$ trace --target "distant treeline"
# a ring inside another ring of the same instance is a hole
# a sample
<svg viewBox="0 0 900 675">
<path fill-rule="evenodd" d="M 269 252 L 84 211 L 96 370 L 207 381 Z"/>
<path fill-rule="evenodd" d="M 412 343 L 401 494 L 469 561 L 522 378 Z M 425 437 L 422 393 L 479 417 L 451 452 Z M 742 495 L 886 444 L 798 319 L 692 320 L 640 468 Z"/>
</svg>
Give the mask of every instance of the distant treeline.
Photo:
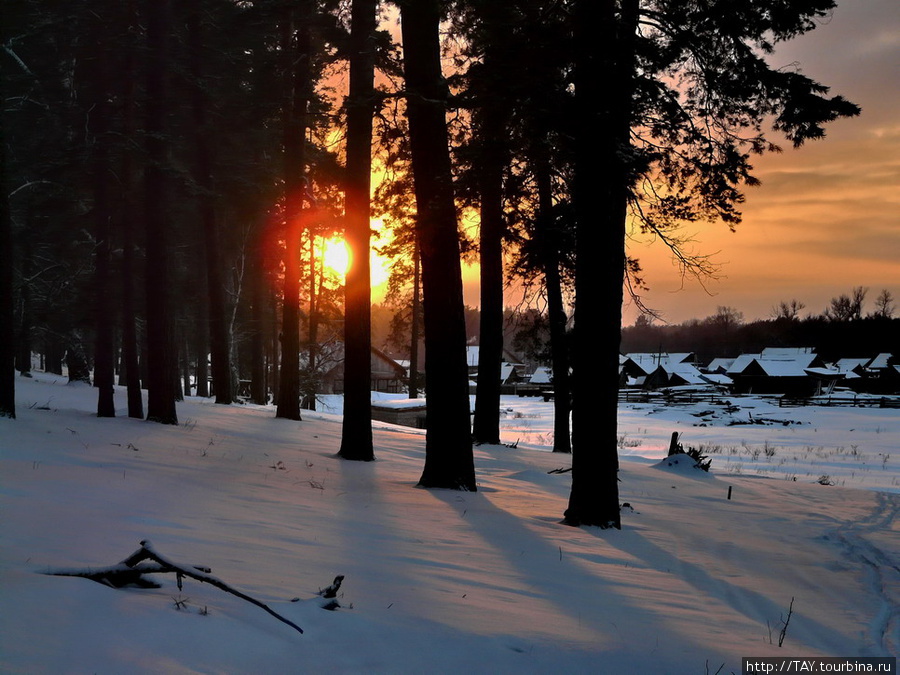
<svg viewBox="0 0 900 675">
<path fill-rule="evenodd" d="M 689 321 L 679 325 L 656 325 L 648 321 L 640 321 L 635 325 L 623 329 L 621 351 L 625 353 L 662 351 L 673 353 L 694 352 L 701 364 L 718 357 L 732 357 L 744 353 L 757 353 L 766 347 L 811 347 L 827 361 L 848 357 L 871 357 L 883 352 L 900 353 L 900 318 L 873 316 L 850 320 L 837 320 L 824 316 L 812 316 L 805 318 L 777 318 L 744 323 L 732 314 L 722 311 L 706 319 Z"/>
</svg>

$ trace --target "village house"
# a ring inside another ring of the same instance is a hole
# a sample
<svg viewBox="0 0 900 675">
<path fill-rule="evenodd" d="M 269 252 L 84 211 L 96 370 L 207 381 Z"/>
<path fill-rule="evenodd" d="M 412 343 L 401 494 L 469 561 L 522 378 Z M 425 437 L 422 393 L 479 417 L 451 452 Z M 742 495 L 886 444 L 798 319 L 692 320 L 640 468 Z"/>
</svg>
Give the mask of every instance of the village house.
<svg viewBox="0 0 900 675">
<path fill-rule="evenodd" d="M 788 394 L 798 396 L 809 396 L 829 391 L 845 376 L 837 368 L 827 366 L 812 348 L 767 348 L 758 354 L 744 354 L 736 358 L 726 373 L 734 381 L 734 392 L 739 393 L 776 394 Z"/>
<path fill-rule="evenodd" d="M 858 393 L 887 394 L 900 392 L 900 360 L 895 359 L 890 353 L 882 353 L 870 358 L 848 358 L 839 360 L 836 364 L 837 368 L 845 373 L 846 385 L 854 391 Z"/>
<path fill-rule="evenodd" d="M 527 381 L 526 368 L 525 364 L 521 363 L 512 352 L 504 348 L 501 357 L 501 394 L 516 394 L 516 386 L 520 383 Z M 467 365 L 470 381 L 470 393 L 474 394 L 477 381 L 479 357 L 479 345 L 467 345 L 466 350 Z"/>
<path fill-rule="evenodd" d="M 695 357 L 694 353 L 679 353 L 671 354 L 661 353 L 631 353 L 624 355 L 620 368 L 620 386 L 628 388 L 656 389 L 679 386 L 703 386 L 711 384 L 697 368 L 694 364 Z"/>
<path fill-rule="evenodd" d="M 371 390 L 380 392 L 397 393 L 404 391 L 406 386 L 407 372 L 403 366 L 380 350 L 372 346 L 371 351 Z M 336 343 L 328 352 L 329 365 L 323 374 L 319 394 L 341 394 L 344 390 L 344 358 L 343 343 Z"/>
</svg>

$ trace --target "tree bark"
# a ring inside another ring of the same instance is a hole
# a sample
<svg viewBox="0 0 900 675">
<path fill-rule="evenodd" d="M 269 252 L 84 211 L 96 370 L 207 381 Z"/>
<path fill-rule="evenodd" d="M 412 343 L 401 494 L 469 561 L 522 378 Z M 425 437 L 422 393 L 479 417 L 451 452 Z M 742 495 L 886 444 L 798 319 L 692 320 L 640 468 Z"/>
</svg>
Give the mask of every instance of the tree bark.
<svg viewBox="0 0 900 675">
<path fill-rule="evenodd" d="M 576 322 L 574 339 L 573 424 L 573 477 L 569 504 L 564 516 L 566 524 L 621 528 L 618 498 L 618 457 L 616 449 L 619 351 L 625 262 L 625 224 L 629 191 L 627 158 L 630 150 L 631 103 L 634 74 L 634 36 L 637 18 L 637 0 L 624 0 L 618 18 L 616 0 L 578 0 L 575 7 L 576 93 L 576 163 L 575 167 L 576 253 Z M 598 354 L 595 346 L 599 343 L 604 347 Z"/>
<path fill-rule="evenodd" d="M 283 99 L 283 136 L 285 199 L 285 245 L 281 343 L 281 362 L 276 417 L 297 420 L 301 420 L 299 362 L 300 340 L 299 332 L 300 264 L 303 205 L 307 188 L 305 173 L 305 133 L 307 126 L 307 109 L 310 87 L 310 22 L 312 15 L 312 3 L 308 0 L 296 2 L 296 45 L 294 45 L 294 12 L 288 7 L 283 18 L 282 33 L 283 75 L 285 85 Z"/>
<path fill-rule="evenodd" d="M 98 156 L 95 161 L 94 215 L 96 220 L 95 283 L 95 306 L 96 310 L 95 323 L 96 329 L 94 355 L 94 385 L 98 390 L 97 417 L 115 417 L 114 388 L 115 367 L 114 338 L 114 315 L 110 284 L 111 214 L 106 184 L 108 180 L 108 152 L 97 148 Z M 106 138 L 94 141 L 102 146 L 107 142 Z"/>
<path fill-rule="evenodd" d="M 405 0 L 400 3 L 408 115 L 417 211 L 417 240 L 421 255 L 424 308 L 426 391 L 427 402 L 425 467 L 419 482 L 420 486 L 476 490 L 469 411 L 468 380 L 465 349 L 466 339 L 457 225 L 446 122 L 447 89 L 441 71 L 439 33 L 440 11 L 436 0 Z"/>
<path fill-rule="evenodd" d="M 147 29 L 147 50 L 145 120 L 147 134 L 145 142 L 147 159 L 144 174 L 144 210 L 146 241 L 146 269 L 148 372 L 148 395 L 147 420 L 174 425 L 178 423 L 175 402 L 175 363 L 172 348 L 171 322 L 168 293 L 167 215 L 164 208 L 165 192 L 165 179 L 163 167 L 166 160 L 165 120 L 167 41 L 169 0 L 147 0 L 144 4 Z"/>
<path fill-rule="evenodd" d="M 268 398 L 266 376 L 265 349 L 265 314 L 264 307 L 266 290 L 263 275 L 261 255 L 258 244 L 251 248 L 251 317 L 250 321 L 251 341 L 250 349 L 251 367 L 251 401 L 258 405 L 266 405 Z"/>
<path fill-rule="evenodd" d="M 144 416 L 136 320 L 135 281 L 137 274 L 134 246 L 134 227 L 132 215 L 135 211 L 135 179 L 131 143 L 123 149 L 121 169 L 122 197 L 117 215 L 118 227 L 122 234 L 122 271 L 121 275 L 122 295 L 122 357 L 125 373 L 128 416 L 132 418 L 140 418 Z M 130 139 L 134 131 L 134 107 L 135 50 L 129 45 L 123 54 L 122 67 L 118 74 L 118 87 L 122 93 L 123 138 Z M 131 25 L 136 19 L 136 9 L 133 1 L 123 3 L 124 17 L 123 25 Z"/>
<path fill-rule="evenodd" d="M 18 330 L 14 340 L 15 368 L 22 376 L 31 377 L 31 360 L 33 333 L 32 300 L 29 283 L 22 283 L 19 296 L 21 311 L 19 319 Z M 33 256 L 31 237 L 24 237 L 21 247 L 21 277 L 26 280 L 31 276 Z M 13 270 L 12 259 L 12 241 L 10 238 L 10 256 L 6 259 L 10 262 L 5 266 L 11 275 Z M 26 228 L 31 224 L 31 214 L 29 213 L 25 216 Z M 13 283 L 10 279 L 10 302 L 13 302 L 12 295 Z M 61 374 L 61 364 L 58 372 Z"/>
<path fill-rule="evenodd" d="M 410 365 L 408 387 L 408 394 L 411 399 L 417 399 L 421 387 L 418 367 L 419 361 L 420 331 L 421 300 L 420 261 L 418 246 L 414 245 L 414 261 L 413 282 L 410 327 Z"/>
<path fill-rule="evenodd" d="M 220 267 L 219 233 L 214 200 L 214 185 L 212 152 L 207 121 L 209 101 L 205 93 L 205 74 L 202 60 L 203 40 L 203 27 L 199 0 L 193 0 L 188 17 L 189 60 L 192 79 L 192 117 L 195 148 L 195 179 L 198 189 L 198 207 L 202 226 L 209 326 L 209 341 L 215 400 L 216 404 L 231 404 L 235 399 L 231 374 L 231 347 L 225 307 L 224 289 Z M 197 357 L 206 360 L 206 354 Z"/>
<path fill-rule="evenodd" d="M 473 426 L 473 437 L 476 442 L 496 444 L 500 443 L 500 424 L 501 367 L 503 346 L 503 263 L 502 240 L 504 225 L 502 193 L 503 147 L 498 141 L 503 134 L 502 113 L 490 104 L 489 109 L 484 111 L 482 130 L 484 149 L 480 174 L 480 295 L 481 299 L 478 371 Z"/>
<path fill-rule="evenodd" d="M 345 179 L 345 239 L 350 251 L 350 263 L 345 280 L 345 313 L 344 412 L 340 456 L 346 459 L 369 461 L 374 459 L 371 420 L 371 278 L 369 258 L 371 224 L 370 216 L 371 149 L 374 106 L 374 85 L 376 0 L 353 0 L 351 22 L 350 86 L 347 104 L 347 152 Z"/>
<path fill-rule="evenodd" d="M 7 172 L 6 141 L 2 119 L 0 119 L 0 262 L 0 327 L 0 417 L 15 419 L 15 367 L 16 355 L 14 335 L 13 266 L 12 227 L 8 195 Z"/>
<path fill-rule="evenodd" d="M 473 437 L 476 442 L 496 444 L 500 443 L 500 419 L 501 369 L 503 346 L 503 260 L 502 240 L 505 228 L 503 209 L 503 174 L 508 152 L 506 146 L 508 105 L 503 95 L 504 83 L 496 46 L 500 38 L 498 34 L 509 30 L 503 23 L 508 8 L 502 2 L 487 3 L 483 11 L 483 27 L 490 42 L 486 46 L 482 71 L 485 82 L 481 85 L 488 90 L 478 99 L 475 116 L 480 148 L 478 177 L 480 197 L 480 330 L 478 368 L 473 426 Z"/>
<path fill-rule="evenodd" d="M 539 239 L 547 300 L 554 397 L 554 429 L 553 452 L 571 453 L 570 426 L 569 420 L 571 409 L 571 380 L 569 372 L 568 342 L 566 332 L 567 319 L 564 306 L 560 268 L 560 249 L 559 234 L 553 214 L 553 204 L 552 185 L 546 135 L 539 131 L 536 146 L 533 150 L 538 198 L 538 213 L 536 223 L 537 235 Z"/>
<path fill-rule="evenodd" d="M 306 375 L 301 389 L 303 396 L 303 408 L 316 411 L 316 400 L 318 385 L 318 338 L 319 316 L 319 294 L 317 290 L 317 281 L 318 269 L 316 253 L 316 244 L 317 234 L 310 225 L 308 233 L 309 239 L 309 309 L 307 319 L 307 358 Z"/>
<path fill-rule="evenodd" d="M 95 331 L 94 354 L 94 386 L 98 389 L 97 417 L 115 417 L 114 387 L 115 367 L 114 342 L 114 316 L 110 277 L 111 238 L 112 234 L 111 221 L 112 215 L 108 185 L 111 179 L 109 150 L 109 122 L 112 116 L 107 63 L 108 53 L 103 48 L 103 35 L 94 29 L 88 40 L 88 50 L 93 50 L 93 68 L 94 102 L 90 119 L 93 155 L 92 161 L 93 215 L 95 232 L 94 271 L 94 321 Z"/>
</svg>

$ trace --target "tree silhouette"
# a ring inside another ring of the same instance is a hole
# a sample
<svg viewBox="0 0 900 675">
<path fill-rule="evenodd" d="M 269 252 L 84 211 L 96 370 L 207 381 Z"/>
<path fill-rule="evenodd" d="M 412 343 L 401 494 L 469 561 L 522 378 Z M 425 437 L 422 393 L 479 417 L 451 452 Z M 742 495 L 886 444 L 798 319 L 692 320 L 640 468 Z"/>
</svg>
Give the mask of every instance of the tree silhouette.
<svg viewBox="0 0 900 675">
<path fill-rule="evenodd" d="M 12 231 L 9 204 L 9 193 L 7 177 L 7 153 L 3 122 L 0 118 L 0 185 L 0 260 L 5 261 L 0 270 L 0 417 L 15 418 L 15 365 L 13 271 L 11 263 L 12 259 Z"/>
<path fill-rule="evenodd" d="M 370 244 L 370 211 L 371 151 L 375 92 L 374 87 L 376 8 L 376 0 L 353 0 L 351 16 L 350 71 L 350 89 L 347 101 L 347 141 L 345 182 L 345 239 L 350 250 L 350 265 L 346 277 L 344 339 L 345 349 L 344 388 L 344 415 L 339 455 L 346 459 L 369 461 L 374 458 L 371 424 L 371 381 Z"/>
<path fill-rule="evenodd" d="M 475 405 L 472 429 L 473 440 L 482 443 L 499 443 L 501 366 L 503 346 L 503 240 L 506 229 L 503 188 L 504 173 L 508 164 L 509 148 L 510 60 L 516 56 L 509 43 L 514 32 L 513 3 L 508 1 L 470 2 L 474 11 L 468 29 L 469 44 L 481 60 L 467 74 L 469 85 L 466 96 L 472 109 L 473 127 L 472 153 L 474 157 L 475 180 L 479 210 L 480 330 Z"/>
<path fill-rule="evenodd" d="M 306 173 L 306 131 L 308 124 L 308 108 L 312 85 L 311 25 L 314 8 L 313 0 L 302 0 L 292 5 L 285 5 L 281 19 L 281 44 L 283 85 L 282 112 L 284 185 L 284 219 L 285 237 L 281 343 L 281 364 L 276 417 L 300 420 L 300 340 L 299 331 L 300 309 L 300 257 L 304 212 L 303 203 L 314 204 Z"/>
<path fill-rule="evenodd" d="M 868 289 L 860 286 L 854 288 L 850 294 L 842 294 L 831 299 L 829 306 L 824 312 L 824 316 L 831 321 L 850 321 L 862 319 L 863 313 L 863 306 Z"/>
<path fill-rule="evenodd" d="M 169 30 L 169 0 L 147 0 L 144 4 L 147 26 L 146 37 L 148 56 L 145 68 L 145 149 L 147 161 L 144 171 L 144 223 L 147 262 L 146 281 L 148 368 L 149 372 L 147 420 L 173 425 L 178 423 L 175 402 L 175 364 L 170 309 L 169 248 L 169 218 L 166 209 L 166 185 L 165 166 L 167 149 L 166 118 L 168 56 L 167 37 Z"/>
<path fill-rule="evenodd" d="M 888 319 L 893 316 L 894 308 L 894 298 L 892 293 L 887 289 L 882 289 L 875 301 L 875 311 L 873 316 Z"/>
<path fill-rule="evenodd" d="M 767 2 L 757 1 L 726 5 L 708 0 L 693 2 L 621 0 L 575 0 L 573 7 L 577 146 L 575 196 L 577 227 L 575 366 L 573 422 L 573 484 L 565 522 L 620 528 L 615 441 L 622 288 L 626 268 L 625 239 L 629 209 L 638 217 L 641 226 L 667 240 L 681 222 L 718 218 L 733 227 L 739 220 L 743 185 L 756 185 L 749 155 L 777 149 L 762 130 L 767 119 L 796 146 L 824 136 L 824 123 L 859 113 L 858 107 L 839 96 L 827 98 L 828 89 L 798 72 L 770 67 L 764 58 L 777 43 L 813 29 L 816 21 L 835 5 L 829 0 L 779 3 L 775 12 Z M 603 341 L 605 352 L 598 357 L 593 348 L 596 341 Z"/>
<path fill-rule="evenodd" d="M 441 71 L 439 32 L 440 8 L 437 0 L 404 0 L 400 2 L 408 119 L 417 211 L 416 222 L 417 241 L 421 257 L 424 313 L 427 412 L 426 417 L 426 459 L 420 486 L 476 490 L 469 414 L 468 381 L 465 350 L 466 338 L 456 214 L 446 119 L 447 90 Z"/>
</svg>

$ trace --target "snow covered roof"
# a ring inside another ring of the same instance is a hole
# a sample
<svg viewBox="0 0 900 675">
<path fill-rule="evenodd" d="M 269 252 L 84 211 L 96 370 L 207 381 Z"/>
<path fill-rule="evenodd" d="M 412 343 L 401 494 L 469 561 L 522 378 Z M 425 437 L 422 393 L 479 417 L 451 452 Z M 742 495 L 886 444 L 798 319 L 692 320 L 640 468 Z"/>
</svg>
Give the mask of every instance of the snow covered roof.
<svg viewBox="0 0 900 675">
<path fill-rule="evenodd" d="M 775 377 L 794 377 L 804 375 L 806 370 L 810 367 L 817 358 L 815 354 L 811 353 L 796 353 L 793 358 L 784 357 L 780 358 L 765 358 L 765 355 L 756 360 L 768 376 Z"/>
<path fill-rule="evenodd" d="M 533 384 L 548 384 L 552 382 L 552 370 L 548 367 L 538 367 L 531 376 L 530 381 Z"/>
<path fill-rule="evenodd" d="M 689 364 L 677 364 L 681 366 L 671 371 L 669 371 L 671 376 L 679 378 L 687 384 L 703 384 L 707 382 L 699 370 Z"/>
<path fill-rule="evenodd" d="M 654 372 L 657 368 L 661 367 L 668 372 L 673 372 L 677 366 L 683 365 L 693 367 L 692 364 L 686 363 L 688 359 L 693 357 L 693 353 L 679 353 L 675 354 L 661 353 L 630 353 L 625 355 L 626 361 L 630 362 L 643 372 L 647 374 Z"/>
<path fill-rule="evenodd" d="M 870 361 L 870 359 L 864 358 L 842 358 L 836 362 L 835 367 L 841 372 L 846 373 L 850 373 L 862 368 Z"/>
<path fill-rule="evenodd" d="M 501 365 L 501 383 L 506 383 L 516 370 L 516 365 L 506 362 L 502 362 Z"/>
<path fill-rule="evenodd" d="M 765 375 L 772 377 L 801 377 L 806 375 L 806 370 L 818 363 L 818 357 L 811 348 L 766 348 L 759 354 L 744 354 L 738 357 L 727 371 L 727 375 L 741 375 L 754 363 L 762 370 Z"/>
<path fill-rule="evenodd" d="M 732 374 L 738 374 L 742 372 L 754 361 L 761 356 L 758 354 L 742 354 L 735 359 L 727 369 L 725 373 Z"/>
<path fill-rule="evenodd" d="M 883 369 L 888 368 L 888 363 L 893 354 L 887 353 L 880 353 L 875 357 L 867 364 L 867 368 L 872 369 Z"/>
<path fill-rule="evenodd" d="M 733 384 L 733 380 L 725 374 L 711 372 L 709 373 L 702 373 L 701 377 L 704 381 L 714 385 L 729 386 Z"/>
<path fill-rule="evenodd" d="M 735 358 L 720 358 L 722 357 L 713 359 L 706 367 L 706 371 L 711 372 L 721 371 L 727 372 L 734 362 Z"/>
</svg>

